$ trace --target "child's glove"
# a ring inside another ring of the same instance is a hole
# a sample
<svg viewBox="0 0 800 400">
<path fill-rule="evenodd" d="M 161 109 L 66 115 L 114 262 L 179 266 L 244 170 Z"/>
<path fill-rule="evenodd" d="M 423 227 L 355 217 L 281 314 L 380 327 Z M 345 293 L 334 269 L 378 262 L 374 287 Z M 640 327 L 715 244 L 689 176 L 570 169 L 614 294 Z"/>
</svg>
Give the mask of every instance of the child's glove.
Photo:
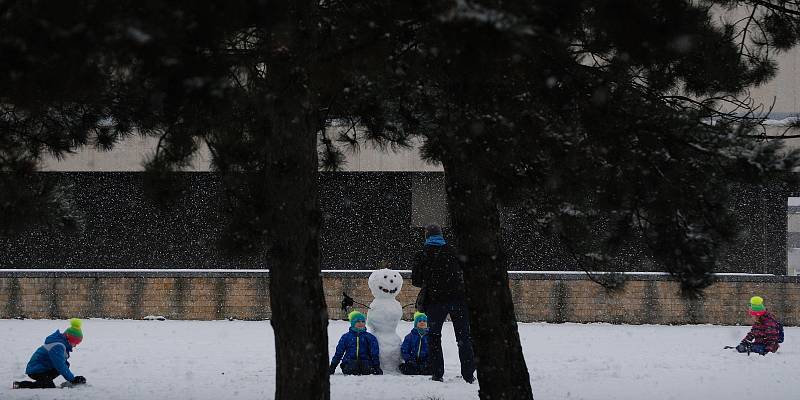
<svg viewBox="0 0 800 400">
<path fill-rule="evenodd" d="M 373 374 L 376 375 L 383 375 L 383 371 L 382 370 L 379 366 L 375 366 L 374 368 L 373 366 Z"/>
<path fill-rule="evenodd" d="M 736 350 L 740 353 L 750 353 L 750 343 L 746 342 L 747 341 L 742 341 L 737 347 L 736 345 Z"/>
<path fill-rule="evenodd" d="M 85 377 L 81 376 L 75 376 L 71 382 L 73 384 L 85 384 L 86 382 L 86 381 Z"/>
<path fill-rule="evenodd" d="M 333 365 L 333 364 L 329 366 L 329 371 L 328 369 L 329 375 L 334 375 L 336 370 L 336 365 Z"/>
</svg>

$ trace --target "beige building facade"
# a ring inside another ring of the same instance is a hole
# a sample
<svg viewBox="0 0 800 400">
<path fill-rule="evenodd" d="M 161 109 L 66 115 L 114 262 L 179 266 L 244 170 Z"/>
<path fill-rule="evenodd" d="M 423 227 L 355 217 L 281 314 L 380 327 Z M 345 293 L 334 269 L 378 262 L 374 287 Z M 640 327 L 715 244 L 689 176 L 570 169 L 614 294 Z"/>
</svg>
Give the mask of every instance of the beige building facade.
<svg viewBox="0 0 800 400">
<path fill-rule="evenodd" d="M 89 148 L 83 149 L 73 154 L 68 154 L 60 160 L 53 158 L 46 158 L 41 165 L 43 171 L 68 171 L 72 172 L 87 171 L 93 172 L 108 171 L 143 171 L 145 162 L 154 152 L 159 138 L 135 136 L 121 142 L 111 151 L 101 151 Z M 422 160 L 418 148 L 381 151 L 373 146 L 368 144 L 356 149 L 341 147 L 346 156 L 346 163 L 342 166 L 342 171 L 442 171 L 441 166 L 428 163 Z M 209 171 L 211 166 L 211 155 L 206 146 L 202 145 L 186 171 Z"/>
</svg>

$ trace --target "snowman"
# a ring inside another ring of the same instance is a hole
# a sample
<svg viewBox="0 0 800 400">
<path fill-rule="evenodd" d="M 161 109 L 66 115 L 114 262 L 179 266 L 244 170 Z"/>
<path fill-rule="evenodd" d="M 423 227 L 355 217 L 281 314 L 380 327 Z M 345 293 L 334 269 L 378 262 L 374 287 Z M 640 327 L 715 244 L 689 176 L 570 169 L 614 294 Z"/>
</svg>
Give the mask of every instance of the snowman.
<svg viewBox="0 0 800 400">
<path fill-rule="evenodd" d="M 380 359 L 381 367 L 384 372 L 398 372 L 398 366 L 402 361 L 400 350 L 401 340 L 396 331 L 398 323 L 402 317 L 402 305 L 395 299 L 402 287 L 403 280 L 400 274 L 396 271 L 388 269 L 381 269 L 373 272 L 369 277 L 368 284 L 375 299 L 370 303 L 367 318 L 367 324 L 371 332 L 377 338 L 380 349 Z"/>
</svg>

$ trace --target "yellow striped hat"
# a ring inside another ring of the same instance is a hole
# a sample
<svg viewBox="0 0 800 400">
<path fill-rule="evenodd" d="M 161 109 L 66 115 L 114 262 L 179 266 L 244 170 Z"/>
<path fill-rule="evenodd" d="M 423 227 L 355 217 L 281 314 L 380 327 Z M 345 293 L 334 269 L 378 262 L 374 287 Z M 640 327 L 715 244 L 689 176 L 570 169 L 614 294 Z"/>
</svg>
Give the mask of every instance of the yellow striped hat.
<svg viewBox="0 0 800 400">
<path fill-rule="evenodd" d="M 753 296 L 750 300 L 750 306 L 749 313 L 754 316 L 760 316 L 766 313 L 766 309 L 764 305 L 764 298 L 757 296 Z"/>
<path fill-rule="evenodd" d="M 70 327 L 66 329 L 63 333 L 66 338 L 70 344 L 74 347 L 81 343 L 83 337 L 82 330 L 82 321 L 77 318 L 72 318 L 70 321 Z"/>
</svg>

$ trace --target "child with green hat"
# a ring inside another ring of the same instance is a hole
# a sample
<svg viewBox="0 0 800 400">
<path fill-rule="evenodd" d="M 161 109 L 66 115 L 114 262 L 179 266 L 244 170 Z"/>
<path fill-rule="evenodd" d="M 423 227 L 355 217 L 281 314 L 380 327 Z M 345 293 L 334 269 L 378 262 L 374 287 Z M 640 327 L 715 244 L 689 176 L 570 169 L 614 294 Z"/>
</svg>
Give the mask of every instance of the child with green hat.
<svg viewBox="0 0 800 400">
<path fill-rule="evenodd" d="M 757 296 L 753 296 L 750 300 L 748 312 L 752 316 L 753 324 L 751 330 L 736 348 L 739 353 L 757 353 L 763 356 L 770 352 L 777 352 L 779 345 L 783 340 L 782 335 L 783 330 L 781 325 L 770 312 L 767 311 L 762 297 Z"/>
<path fill-rule="evenodd" d="M 35 381 L 13 382 L 13 388 L 55 388 L 54 379 L 60 375 L 64 377 L 66 381 L 73 385 L 86 383 L 86 379 L 82 376 L 76 376 L 70 371 L 68 359 L 71 351 L 81 343 L 83 337 L 81 320 L 74 318 L 70 320 L 70 326 L 63 333 L 57 330 L 46 338 L 43 345 L 35 351 L 26 367 L 26 374 Z"/>
<path fill-rule="evenodd" d="M 372 374 L 379 375 L 383 374 L 380 366 L 379 349 L 379 345 L 376 337 L 370 333 L 366 331 L 366 318 L 363 313 L 356 311 L 352 311 L 348 316 L 350 323 L 350 328 L 347 333 L 341 336 L 337 346 L 329 368 L 329 375 L 335 374 L 336 367 L 341 363 L 341 369 L 344 375 L 368 375 Z"/>
<path fill-rule="evenodd" d="M 431 375 L 431 369 L 428 360 L 428 336 L 427 315 L 418 311 L 414 315 L 414 325 L 410 333 L 404 339 L 401 346 L 401 352 L 404 362 L 399 366 L 399 370 L 406 375 Z"/>
</svg>

